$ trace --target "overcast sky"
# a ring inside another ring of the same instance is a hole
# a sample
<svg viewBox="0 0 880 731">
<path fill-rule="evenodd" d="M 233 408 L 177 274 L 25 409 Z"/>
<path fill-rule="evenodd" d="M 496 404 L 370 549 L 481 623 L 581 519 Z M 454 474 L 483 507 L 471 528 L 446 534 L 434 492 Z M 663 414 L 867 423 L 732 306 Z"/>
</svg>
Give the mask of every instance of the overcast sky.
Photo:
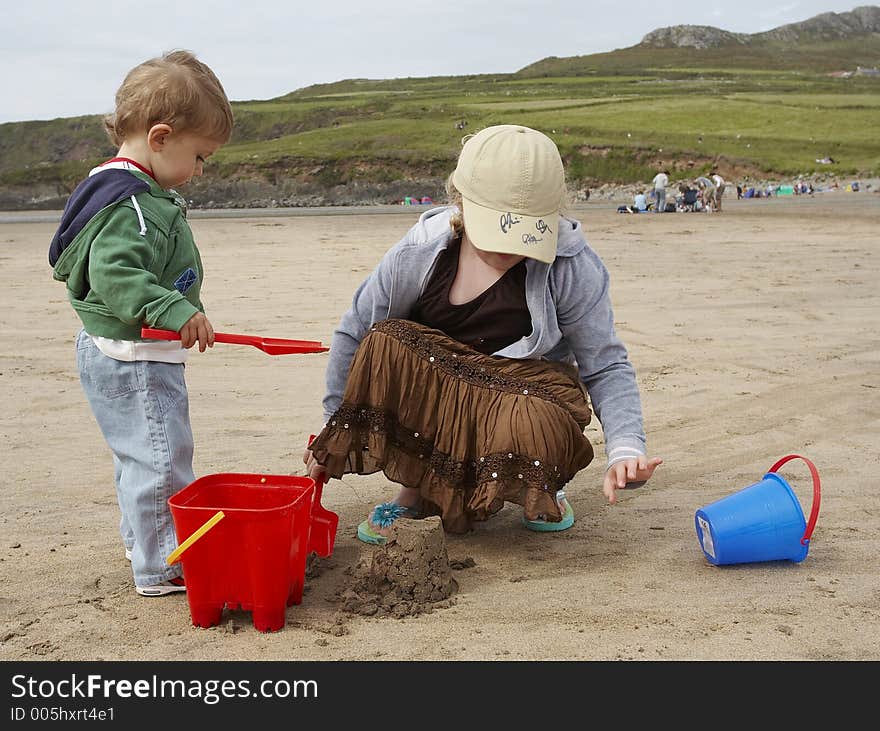
<svg viewBox="0 0 880 731">
<path fill-rule="evenodd" d="M 430 2 L 372 0 L 239 0 L 158 2 L 119 0 L 0 0 L 0 123 L 112 112 L 115 91 L 127 71 L 139 62 L 176 48 L 190 49 L 215 70 L 231 100 L 269 99 L 312 84 L 352 78 L 389 78 L 512 72 L 548 56 L 563 57 L 608 51 L 637 44 L 648 31 L 671 25 L 709 25 L 734 32 L 755 33 L 829 12 L 845 12 L 870 2 L 823 0 L 739 0 L 688 2 L 673 0 L 441 0 Z"/>
</svg>

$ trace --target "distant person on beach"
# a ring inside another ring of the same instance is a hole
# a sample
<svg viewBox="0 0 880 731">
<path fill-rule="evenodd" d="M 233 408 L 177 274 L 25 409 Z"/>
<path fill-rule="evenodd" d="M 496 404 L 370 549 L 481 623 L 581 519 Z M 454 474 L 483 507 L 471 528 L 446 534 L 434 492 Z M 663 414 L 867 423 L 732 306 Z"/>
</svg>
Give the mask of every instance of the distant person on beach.
<svg viewBox="0 0 880 731">
<path fill-rule="evenodd" d="M 679 193 L 677 200 L 677 210 L 685 212 L 693 212 L 697 210 L 697 206 L 699 199 L 699 191 L 695 188 L 691 188 L 686 182 L 682 182 L 678 187 Z"/>
<path fill-rule="evenodd" d="M 575 514 L 562 488 L 593 460 L 593 446 L 584 432 L 594 410 L 603 427 L 606 457 L 602 489 L 609 503 L 616 502 L 616 490 L 643 484 L 663 460 L 647 457 L 639 389 L 626 349 L 615 333 L 607 268 L 587 243 L 580 222 L 565 216 L 566 188 L 562 159 L 554 142 L 542 132 L 516 125 L 496 125 L 466 138 L 447 187 L 451 205 L 427 210 L 360 285 L 332 337 L 323 404 L 326 423 L 303 456 L 309 476 L 383 473 L 401 486 L 396 496 L 374 508 L 358 527 L 357 538 L 370 544 L 384 543 L 395 519 L 439 515 L 447 532 L 462 533 L 497 513 L 508 502 L 522 506 L 524 527 L 536 531 L 560 531 L 572 527 Z"/>
<path fill-rule="evenodd" d="M 120 531 L 138 595 L 153 597 L 186 590 L 179 565 L 169 567 L 165 561 L 178 545 L 167 499 L 193 481 L 193 442 L 184 372 L 187 350 L 197 343 L 201 352 L 214 345 L 214 332 L 200 299 L 203 274 L 200 255 L 186 219 L 185 201 L 172 189 L 202 175 L 205 161 L 230 138 L 234 118 L 225 92 L 213 71 L 188 51 L 177 50 L 142 63 L 130 70 L 116 94 L 116 111 L 104 121 L 107 132 L 118 149 L 116 156 L 93 169 L 71 194 L 49 250 L 54 279 L 66 282 L 69 301 L 83 324 L 76 338 L 76 355 L 82 388 L 114 459 L 116 495 L 121 513 Z M 143 325 L 180 332 L 180 341 L 141 339 Z"/>
<path fill-rule="evenodd" d="M 656 174 L 653 180 L 653 185 L 656 207 L 655 212 L 660 213 L 664 212 L 666 204 L 666 188 L 669 184 L 669 170 L 664 170 Z"/>
<path fill-rule="evenodd" d="M 699 193 L 699 200 L 700 204 L 699 209 L 705 211 L 711 211 L 713 205 L 715 189 L 715 185 L 711 179 L 704 176 L 699 176 L 695 179 L 694 183 Z"/>
<path fill-rule="evenodd" d="M 717 212 L 721 212 L 722 208 L 722 197 L 726 186 L 726 182 L 717 170 L 713 170 L 710 174 L 714 187 L 712 195 L 712 203 L 713 209 Z"/>
<path fill-rule="evenodd" d="M 648 203 L 647 196 L 644 192 L 639 192 L 634 195 L 632 204 L 628 205 L 621 205 L 617 208 L 618 213 L 646 213 L 650 208 L 650 204 Z"/>
</svg>

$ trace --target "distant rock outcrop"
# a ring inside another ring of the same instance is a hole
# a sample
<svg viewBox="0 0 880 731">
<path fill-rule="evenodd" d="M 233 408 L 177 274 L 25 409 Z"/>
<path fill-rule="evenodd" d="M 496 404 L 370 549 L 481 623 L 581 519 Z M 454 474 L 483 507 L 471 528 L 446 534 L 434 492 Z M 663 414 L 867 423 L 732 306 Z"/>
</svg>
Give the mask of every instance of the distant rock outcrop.
<svg viewBox="0 0 880 731">
<path fill-rule="evenodd" d="M 765 32 L 750 34 L 734 33 L 710 26 L 680 25 L 656 29 L 643 37 L 639 45 L 660 48 L 687 47 L 700 49 L 713 48 L 735 44 L 746 45 L 770 42 L 793 43 L 805 40 L 821 40 L 825 41 L 845 39 L 880 32 L 880 6 L 862 6 L 845 13 L 823 13 L 805 21 L 784 25 Z"/>
<path fill-rule="evenodd" d="M 681 47 L 690 47 L 700 49 L 712 48 L 736 43 L 743 44 L 748 43 L 750 36 L 726 31 L 711 26 L 691 25 L 676 25 L 657 29 L 649 33 L 642 39 L 641 44 L 658 48 Z"/>
<path fill-rule="evenodd" d="M 785 25 L 766 32 L 753 34 L 753 39 L 789 42 L 796 42 L 802 40 L 834 40 L 845 39 L 873 33 L 880 33 L 880 6 L 860 6 L 849 12 L 839 13 L 830 12 L 821 14 L 802 22 Z"/>
</svg>

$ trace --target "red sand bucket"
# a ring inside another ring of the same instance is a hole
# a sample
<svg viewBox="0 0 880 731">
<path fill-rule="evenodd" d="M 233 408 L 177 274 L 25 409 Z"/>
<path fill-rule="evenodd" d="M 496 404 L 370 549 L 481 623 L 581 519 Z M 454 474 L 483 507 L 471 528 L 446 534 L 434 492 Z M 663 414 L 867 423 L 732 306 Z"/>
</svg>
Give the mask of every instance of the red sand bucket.
<svg viewBox="0 0 880 731">
<path fill-rule="evenodd" d="M 286 607 L 301 603 L 312 530 L 312 514 L 316 488 L 314 480 L 308 477 L 229 473 L 208 475 L 194 481 L 168 500 L 180 544 L 220 510 L 225 516 L 182 553 L 181 559 L 193 626 L 208 627 L 219 624 L 224 608 L 252 611 L 253 626 L 260 632 L 277 631 L 285 625 Z M 321 528 L 316 535 L 319 550 L 331 551 L 336 526 L 328 540 L 328 527 Z"/>
<path fill-rule="evenodd" d="M 810 540 L 818 517 L 820 502 L 820 483 L 817 469 L 811 461 L 798 455 L 788 455 L 777 461 L 761 481 L 697 510 L 695 517 L 696 532 L 704 555 L 714 565 L 781 560 L 802 561 L 807 555 Z M 801 459 L 808 465 L 813 481 L 813 500 L 809 523 L 805 519 L 798 498 L 786 480 L 776 473 L 780 466 L 794 459 Z"/>
</svg>

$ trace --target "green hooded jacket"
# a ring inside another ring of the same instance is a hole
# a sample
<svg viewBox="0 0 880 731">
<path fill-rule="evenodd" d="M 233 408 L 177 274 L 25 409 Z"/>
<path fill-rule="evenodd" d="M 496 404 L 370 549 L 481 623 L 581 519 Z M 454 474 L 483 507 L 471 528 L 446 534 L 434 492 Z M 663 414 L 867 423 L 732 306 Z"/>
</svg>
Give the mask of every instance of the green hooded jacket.
<svg viewBox="0 0 880 731">
<path fill-rule="evenodd" d="M 89 335 L 121 340 L 141 340 L 141 326 L 178 331 L 196 313 L 204 310 L 199 298 L 203 274 L 201 259 L 186 217 L 184 202 L 176 192 L 163 189 L 148 175 L 136 170 L 120 170 L 109 167 L 96 169 L 71 195 L 50 250 L 54 279 L 66 282 L 69 300 Z M 125 179 L 128 174 L 139 180 Z"/>
</svg>

